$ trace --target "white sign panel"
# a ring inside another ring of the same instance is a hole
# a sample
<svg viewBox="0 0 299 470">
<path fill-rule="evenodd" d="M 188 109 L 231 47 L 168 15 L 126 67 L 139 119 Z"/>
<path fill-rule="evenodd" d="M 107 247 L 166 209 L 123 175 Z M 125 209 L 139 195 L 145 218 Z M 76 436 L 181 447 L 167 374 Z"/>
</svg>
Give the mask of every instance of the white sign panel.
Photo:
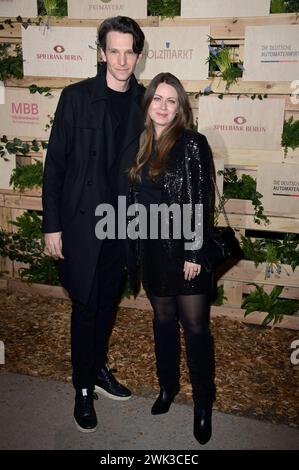
<svg viewBox="0 0 299 470">
<path fill-rule="evenodd" d="M 199 107 L 198 130 L 206 135 L 211 147 L 223 150 L 235 148 L 240 149 L 259 149 L 268 150 L 281 148 L 281 136 L 283 127 L 285 99 L 265 99 L 262 101 L 243 98 L 238 100 L 235 98 L 225 98 L 222 100 L 216 97 L 201 97 L 199 101 Z"/>
<path fill-rule="evenodd" d="M 147 0 L 68 0 L 68 17 L 76 19 L 98 19 L 116 16 L 128 16 L 132 18 L 139 19 L 147 17 Z"/>
<path fill-rule="evenodd" d="M 6 100 L 5 104 L 0 105 L 0 135 L 16 136 L 21 137 L 36 138 L 46 140 L 48 139 L 50 131 L 45 129 L 46 125 L 50 122 L 49 116 L 54 116 L 60 93 L 56 91 L 51 92 L 52 96 L 48 97 L 36 93 L 32 95 L 28 89 L 18 88 L 6 88 Z"/>
<path fill-rule="evenodd" d="M 97 72 L 97 53 L 96 46 L 97 32 L 96 28 L 78 27 L 50 27 L 50 29 L 36 26 L 31 26 L 26 29 L 22 27 L 22 40 L 24 63 L 24 75 L 35 76 L 47 76 L 85 78 L 95 76 Z"/>
<path fill-rule="evenodd" d="M 263 199 L 262 201 L 264 209 L 267 211 L 286 213 L 299 214 L 299 164 L 275 163 L 267 164 L 258 165 L 257 180 L 257 190 L 263 194 Z"/>
<path fill-rule="evenodd" d="M 293 81 L 299 77 L 299 25 L 288 25 L 286 26 L 254 26 L 246 27 L 245 32 L 244 70 L 243 75 L 243 80 L 248 81 Z"/>
<path fill-rule="evenodd" d="M 245 0 L 181 0 L 181 16 L 187 18 L 207 18 L 228 17 L 265 16 L 269 15 L 270 9 L 270 0 L 251 0 L 250 2 Z"/>
<path fill-rule="evenodd" d="M 208 65 L 206 61 L 209 54 L 208 47 L 208 36 L 210 33 L 210 28 L 206 26 L 201 27 L 167 27 L 155 28 L 147 27 L 143 28 L 146 39 L 143 57 L 136 69 L 136 77 L 143 79 L 151 79 L 160 72 L 169 72 L 175 75 L 181 80 L 202 80 L 207 78 L 208 74 Z"/>
<path fill-rule="evenodd" d="M 0 17 L 16 17 L 20 16 L 25 17 L 37 17 L 38 13 L 37 6 L 37 0 L 0 0 Z"/>
</svg>

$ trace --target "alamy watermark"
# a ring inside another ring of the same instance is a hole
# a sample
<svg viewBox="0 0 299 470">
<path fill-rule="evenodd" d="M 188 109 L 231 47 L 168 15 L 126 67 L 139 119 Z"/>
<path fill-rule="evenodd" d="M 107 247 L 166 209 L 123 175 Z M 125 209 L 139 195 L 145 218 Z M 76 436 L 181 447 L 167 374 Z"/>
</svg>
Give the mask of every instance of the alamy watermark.
<svg viewBox="0 0 299 470">
<path fill-rule="evenodd" d="M 106 239 L 126 239 L 127 237 L 133 240 L 139 239 L 184 239 L 184 248 L 187 250 L 198 250 L 202 247 L 203 239 L 203 204 L 186 204 L 180 205 L 175 203 L 168 206 L 166 203 L 158 204 L 150 204 L 150 208 L 149 213 L 147 208 L 143 204 L 137 203 L 126 206 L 126 196 L 118 196 L 117 212 L 111 204 L 99 204 L 95 211 L 95 215 L 101 219 L 96 223 L 95 231 L 96 237 L 101 240 Z"/>
<path fill-rule="evenodd" d="M 299 339 L 292 341 L 290 348 L 295 350 L 291 353 L 290 360 L 293 366 L 294 365 L 298 365 L 299 363 Z"/>
<path fill-rule="evenodd" d="M 5 363 L 5 347 L 4 342 L 0 340 L 0 365 L 4 365 Z"/>
</svg>

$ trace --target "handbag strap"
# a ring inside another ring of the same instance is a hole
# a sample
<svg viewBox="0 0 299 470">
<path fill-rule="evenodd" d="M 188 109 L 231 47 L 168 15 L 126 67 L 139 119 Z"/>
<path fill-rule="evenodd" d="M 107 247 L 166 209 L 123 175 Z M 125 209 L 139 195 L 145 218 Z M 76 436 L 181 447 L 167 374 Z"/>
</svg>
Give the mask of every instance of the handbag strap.
<svg viewBox="0 0 299 470">
<path fill-rule="evenodd" d="M 224 217 L 227 225 L 229 227 L 231 227 L 226 211 L 224 207 L 224 201 L 221 197 L 220 192 L 215 179 L 213 175 L 212 178 L 216 191 L 219 201 L 219 213 L 222 212 L 223 212 Z"/>
</svg>

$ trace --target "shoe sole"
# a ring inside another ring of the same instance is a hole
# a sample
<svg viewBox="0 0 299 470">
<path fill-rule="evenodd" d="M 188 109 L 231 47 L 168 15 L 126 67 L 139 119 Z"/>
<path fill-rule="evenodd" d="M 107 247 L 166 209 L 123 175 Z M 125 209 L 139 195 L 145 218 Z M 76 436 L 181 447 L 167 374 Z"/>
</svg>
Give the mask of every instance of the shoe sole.
<svg viewBox="0 0 299 470">
<path fill-rule="evenodd" d="M 74 417 L 74 421 L 77 428 L 80 432 L 85 433 L 92 433 L 96 431 L 97 430 L 97 426 L 93 428 L 88 429 L 84 428 L 81 427 L 78 423 Z"/>
<path fill-rule="evenodd" d="M 122 397 L 111 394 L 102 388 L 96 385 L 95 386 L 94 391 L 98 394 L 102 395 L 113 400 L 121 401 L 125 401 L 130 399 L 133 396 L 131 395 L 126 397 Z"/>
</svg>

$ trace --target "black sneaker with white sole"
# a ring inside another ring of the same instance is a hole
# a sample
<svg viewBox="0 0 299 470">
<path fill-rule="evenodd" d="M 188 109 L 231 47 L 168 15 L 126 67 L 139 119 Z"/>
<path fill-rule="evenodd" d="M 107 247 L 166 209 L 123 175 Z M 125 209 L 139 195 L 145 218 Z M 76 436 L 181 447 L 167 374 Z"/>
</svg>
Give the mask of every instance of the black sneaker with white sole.
<svg viewBox="0 0 299 470">
<path fill-rule="evenodd" d="M 105 367 L 101 368 L 96 378 L 96 381 L 94 387 L 96 393 L 103 395 L 111 399 L 118 400 L 128 400 L 132 395 L 129 389 L 119 383 L 112 373 L 112 372 L 107 366 L 103 366 Z"/>
<path fill-rule="evenodd" d="M 94 399 L 98 399 L 97 395 L 90 389 L 85 388 L 77 391 L 75 400 L 74 415 L 74 419 L 77 429 L 81 432 L 86 433 L 90 433 L 96 431 L 97 427 L 97 418 L 96 413 L 94 407 Z"/>
</svg>

